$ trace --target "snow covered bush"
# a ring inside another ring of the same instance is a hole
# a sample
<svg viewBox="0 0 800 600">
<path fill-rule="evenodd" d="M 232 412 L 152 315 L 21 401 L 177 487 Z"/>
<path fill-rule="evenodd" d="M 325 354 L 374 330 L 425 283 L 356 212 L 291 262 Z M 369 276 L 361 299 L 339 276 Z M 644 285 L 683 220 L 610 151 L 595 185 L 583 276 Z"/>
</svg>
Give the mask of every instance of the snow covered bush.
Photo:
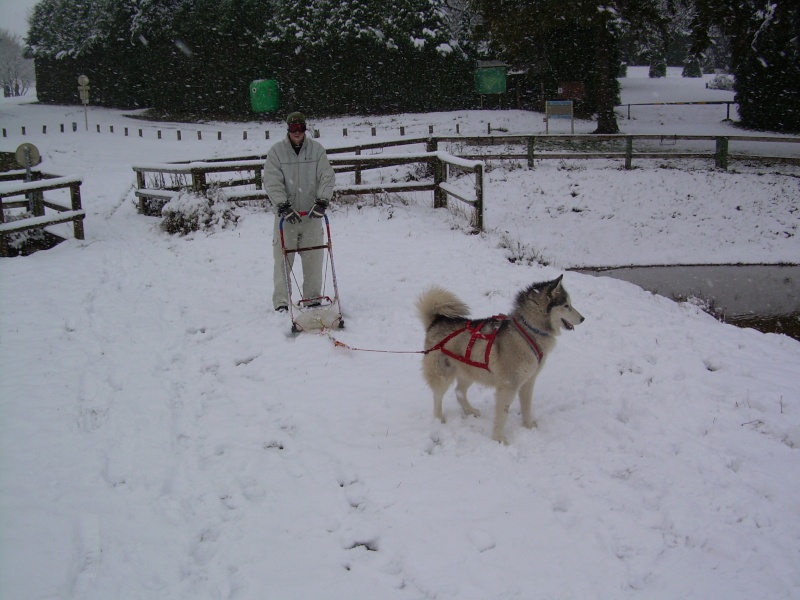
<svg viewBox="0 0 800 600">
<path fill-rule="evenodd" d="M 52 243 L 49 244 L 44 229 L 40 228 L 29 229 L 29 230 L 13 232 L 7 234 L 7 242 L 9 250 L 12 256 L 29 254 L 38 249 L 52 247 Z M 34 214 L 28 211 L 10 215 L 10 211 L 4 211 L 4 222 L 11 222 L 35 217 Z"/>
<path fill-rule="evenodd" d="M 710 81 L 706 83 L 706 88 L 711 89 L 724 90 L 729 91 L 733 91 L 734 85 L 732 78 L 728 75 L 722 74 L 718 74 Z"/>
<path fill-rule="evenodd" d="M 227 202 L 219 197 L 211 198 L 189 192 L 185 192 L 170 200 L 162 209 L 163 220 L 161 226 L 166 233 L 185 235 L 197 230 L 212 230 L 218 227 L 225 228 L 229 225 L 235 225 L 238 218 L 233 212 Z"/>
</svg>

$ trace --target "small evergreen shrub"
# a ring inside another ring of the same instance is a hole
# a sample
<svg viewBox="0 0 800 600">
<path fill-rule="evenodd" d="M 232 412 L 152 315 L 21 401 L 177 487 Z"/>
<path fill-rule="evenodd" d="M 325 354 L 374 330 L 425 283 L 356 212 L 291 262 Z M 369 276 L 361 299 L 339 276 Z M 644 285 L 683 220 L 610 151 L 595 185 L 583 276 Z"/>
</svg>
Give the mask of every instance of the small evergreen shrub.
<svg viewBox="0 0 800 600">
<path fill-rule="evenodd" d="M 728 75 L 722 74 L 718 74 L 710 81 L 706 83 L 706 88 L 711 89 L 724 90 L 729 91 L 733 91 L 734 87 L 734 83 L 732 78 Z"/>
<path fill-rule="evenodd" d="M 661 59 L 654 59 L 651 63 L 649 69 L 649 78 L 659 78 L 666 77 L 667 73 L 667 65 L 665 60 L 660 58 Z"/>
<path fill-rule="evenodd" d="M 162 209 L 163 220 L 160 227 L 168 233 L 173 234 L 186 235 L 194 231 L 222 229 L 235 225 L 238 218 L 224 199 L 207 197 L 187 192 L 179 195 L 167 203 Z"/>
<path fill-rule="evenodd" d="M 700 61 L 697 59 L 689 59 L 684 62 L 682 73 L 682 77 L 694 78 L 698 78 L 702 76 L 702 69 Z"/>
</svg>

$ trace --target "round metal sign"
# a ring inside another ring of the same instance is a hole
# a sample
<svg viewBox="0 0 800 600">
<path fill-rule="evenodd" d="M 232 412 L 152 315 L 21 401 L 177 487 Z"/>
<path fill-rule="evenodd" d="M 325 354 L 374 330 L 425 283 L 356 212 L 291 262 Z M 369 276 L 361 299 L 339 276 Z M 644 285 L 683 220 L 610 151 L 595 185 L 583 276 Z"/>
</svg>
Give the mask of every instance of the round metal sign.
<svg viewBox="0 0 800 600">
<path fill-rule="evenodd" d="M 41 163 L 41 156 L 36 146 L 30 143 L 22 143 L 17 149 L 15 155 L 18 164 L 23 167 L 35 166 Z"/>
<path fill-rule="evenodd" d="M 89 84 L 89 80 L 87 76 L 83 75 L 78 76 L 78 81 L 79 85 L 83 86 L 87 86 Z"/>
</svg>

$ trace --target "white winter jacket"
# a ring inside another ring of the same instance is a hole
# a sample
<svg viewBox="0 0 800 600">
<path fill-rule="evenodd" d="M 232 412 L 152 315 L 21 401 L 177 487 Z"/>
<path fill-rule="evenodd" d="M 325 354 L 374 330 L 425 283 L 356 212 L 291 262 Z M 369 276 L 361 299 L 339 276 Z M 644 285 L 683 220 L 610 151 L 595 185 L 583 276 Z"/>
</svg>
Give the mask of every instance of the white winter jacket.
<svg viewBox="0 0 800 600">
<path fill-rule="evenodd" d="M 264 170 L 264 187 L 274 208 L 288 200 L 293 208 L 299 212 L 310 211 L 317 199 L 331 200 L 335 182 L 335 173 L 328 159 L 325 149 L 317 142 L 306 136 L 299 154 L 296 153 L 287 135 L 283 140 L 275 143 L 268 152 Z"/>
</svg>

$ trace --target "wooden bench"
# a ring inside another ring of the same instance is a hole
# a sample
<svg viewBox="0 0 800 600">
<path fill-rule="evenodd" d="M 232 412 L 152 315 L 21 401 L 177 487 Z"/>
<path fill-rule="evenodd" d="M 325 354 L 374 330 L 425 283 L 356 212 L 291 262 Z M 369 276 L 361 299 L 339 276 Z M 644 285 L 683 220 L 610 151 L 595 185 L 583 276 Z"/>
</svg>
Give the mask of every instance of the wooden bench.
<svg viewBox="0 0 800 600">
<path fill-rule="evenodd" d="M 9 256 L 8 234 L 69 222 L 73 223 L 74 238 L 84 240 L 83 221 L 86 215 L 81 205 L 80 186 L 83 180 L 79 177 L 50 177 L 39 181 L 14 183 L 0 183 L 0 201 L 3 210 L 0 210 L 0 258 Z M 70 189 L 71 208 L 44 199 L 44 192 L 59 189 Z M 5 223 L 4 210 L 11 208 L 30 208 L 34 216 Z M 45 207 L 55 211 L 57 214 L 45 215 Z M 26 199 L 12 199 L 18 196 L 27 196 Z"/>
</svg>

